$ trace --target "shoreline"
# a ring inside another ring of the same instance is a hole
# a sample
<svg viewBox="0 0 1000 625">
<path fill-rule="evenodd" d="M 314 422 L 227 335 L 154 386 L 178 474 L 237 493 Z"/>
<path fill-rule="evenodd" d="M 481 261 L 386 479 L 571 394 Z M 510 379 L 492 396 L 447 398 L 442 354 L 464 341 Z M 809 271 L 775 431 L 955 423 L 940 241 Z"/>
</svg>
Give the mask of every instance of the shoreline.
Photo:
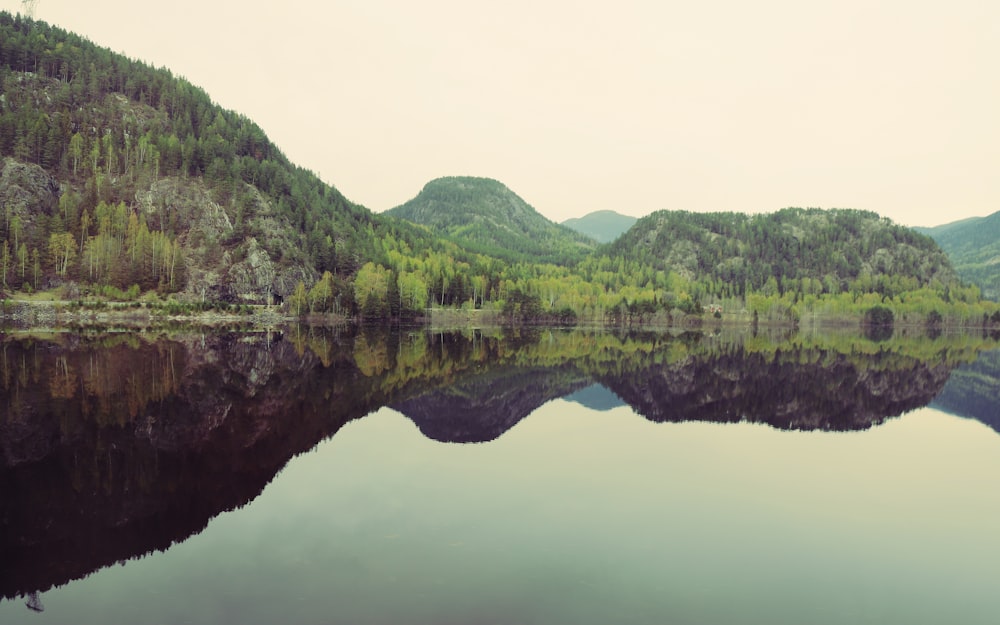
<svg viewBox="0 0 1000 625">
<path fill-rule="evenodd" d="M 87 328 L 114 331 L 142 331 L 180 326 L 215 328 L 238 325 L 267 330 L 281 325 L 334 326 L 397 326 L 424 327 L 436 330 L 462 330 L 486 328 L 570 328 L 615 331 L 691 331 L 702 332 L 726 329 L 751 330 L 755 327 L 763 329 L 811 333 L 818 331 L 849 331 L 861 334 L 880 327 L 864 326 L 862 315 L 821 315 L 813 312 L 799 320 L 777 319 L 753 319 L 751 314 L 727 314 L 719 318 L 711 316 L 685 315 L 673 318 L 657 315 L 650 319 L 608 323 L 586 320 L 568 324 L 546 319 L 529 320 L 516 323 L 506 322 L 493 311 L 471 310 L 429 309 L 426 315 L 411 321 L 387 320 L 364 320 L 324 314 L 292 315 L 273 306 L 242 306 L 238 312 L 193 306 L 186 312 L 176 312 L 177 306 L 143 301 L 115 302 L 87 302 L 60 300 L 4 299 L 0 311 L 0 327 L 39 331 L 55 331 Z M 911 320 L 904 317 L 882 328 L 908 334 L 918 331 L 927 333 L 985 331 L 995 332 L 999 329 L 992 325 L 948 323 L 930 326 L 921 320 Z"/>
</svg>

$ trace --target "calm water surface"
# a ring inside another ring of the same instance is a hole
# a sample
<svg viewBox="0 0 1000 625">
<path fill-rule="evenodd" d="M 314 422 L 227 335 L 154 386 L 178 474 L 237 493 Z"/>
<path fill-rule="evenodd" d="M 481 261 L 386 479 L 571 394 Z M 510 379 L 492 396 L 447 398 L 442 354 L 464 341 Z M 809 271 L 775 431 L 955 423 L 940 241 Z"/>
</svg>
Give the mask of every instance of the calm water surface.
<svg viewBox="0 0 1000 625">
<path fill-rule="evenodd" d="M 783 430 L 759 423 L 655 422 L 623 404 L 598 411 L 565 399 L 550 399 L 489 441 L 465 444 L 432 440 L 405 414 L 387 406 L 342 426 L 335 435 L 295 458 L 246 506 L 214 516 L 203 531 L 160 552 L 115 565 L 37 595 L 44 612 L 28 610 L 25 596 L 0 601 L 0 623 L 943 623 L 996 623 L 1000 574 L 1000 435 L 982 422 L 954 416 L 933 408 L 919 408 L 862 431 Z"/>
</svg>

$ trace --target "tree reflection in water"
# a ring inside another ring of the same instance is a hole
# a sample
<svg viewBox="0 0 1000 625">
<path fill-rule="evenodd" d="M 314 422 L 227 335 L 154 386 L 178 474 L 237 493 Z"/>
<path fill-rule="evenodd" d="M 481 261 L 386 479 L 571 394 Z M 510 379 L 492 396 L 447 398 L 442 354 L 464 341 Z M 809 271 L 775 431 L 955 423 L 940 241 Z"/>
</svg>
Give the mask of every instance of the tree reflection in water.
<svg viewBox="0 0 1000 625">
<path fill-rule="evenodd" d="M 518 330 L 460 333 L 374 330 L 356 331 L 293 327 L 282 333 L 202 333 L 155 338 L 132 334 L 3 337 L 0 347 L 0 515 L 0 597 L 27 596 L 30 608 L 39 593 L 108 565 L 164 549 L 202 530 L 214 516 L 252 501 L 290 459 L 336 433 L 347 422 L 389 405 L 412 419 L 427 437 L 450 442 L 483 442 L 497 438 L 543 403 L 599 383 L 629 404 L 635 412 L 653 421 L 751 421 L 788 429 L 852 430 L 868 428 L 933 400 L 958 364 L 974 361 L 978 351 L 996 344 L 963 336 L 874 342 L 858 336 L 678 335 Z"/>
</svg>

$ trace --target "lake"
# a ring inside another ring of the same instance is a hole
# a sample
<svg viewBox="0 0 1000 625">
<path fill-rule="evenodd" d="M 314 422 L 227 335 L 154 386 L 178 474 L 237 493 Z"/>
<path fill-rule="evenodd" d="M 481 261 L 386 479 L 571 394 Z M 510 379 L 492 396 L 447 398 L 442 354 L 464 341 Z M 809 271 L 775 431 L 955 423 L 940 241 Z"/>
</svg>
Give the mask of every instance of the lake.
<svg viewBox="0 0 1000 625">
<path fill-rule="evenodd" d="M 856 336 L 734 332 L 670 334 L 538 330 L 443 332 L 288 328 L 279 333 L 178 331 L 170 334 L 7 334 L 0 348 L 0 623 L 994 623 L 1000 574 L 1000 399 L 1000 352 L 995 338 L 970 335 L 900 336 L 882 342 Z"/>
</svg>

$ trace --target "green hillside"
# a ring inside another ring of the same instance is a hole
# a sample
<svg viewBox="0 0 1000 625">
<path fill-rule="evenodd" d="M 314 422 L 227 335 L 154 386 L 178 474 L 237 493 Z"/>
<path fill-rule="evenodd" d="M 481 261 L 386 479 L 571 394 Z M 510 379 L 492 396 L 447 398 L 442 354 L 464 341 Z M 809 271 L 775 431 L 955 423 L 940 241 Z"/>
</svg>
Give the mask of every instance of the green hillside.
<svg viewBox="0 0 1000 625">
<path fill-rule="evenodd" d="M 582 217 L 567 219 L 561 224 L 602 243 L 609 243 L 625 232 L 635 224 L 638 218 L 620 214 L 611 210 L 602 210 L 590 213 Z"/>
<path fill-rule="evenodd" d="M 503 184 L 492 179 L 471 177 L 445 177 L 428 182 L 417 196 L 404 204 L 389 210 L 386 214 L 427 227 L 435 234 L 449 238 L 467 249 L 510 262 L 524 261 L 563 264 L 570 264 L 581 259 L 597 246 L 594 240 L 566 227 L 551 222 Z"/>
<path fill-rule="evenodd" d="M 0 12 L 0 203 L 3 207 L 0 237 L 7 245 L 3 285 L 6 289 L 41 289 L 66 284 L 140 288 L 234 302 L 264 302 L 269 293 L 289 296 L 298 282 L 315 283 L 323 272 L 350 279 L 367 261 L 385 258 L 378 241 L 389 235 L 421 250 L 433 247 L 433 238 L 411 226 L 378 216 L 353 203 L 309 171 L 292 164 L 251 119 L 215 105 L 206 92 L 169 72 L 123 57 L 63 29 Z"/>
<path fill-rule="evenodd" d="M 995 300 L 1000 299 L 1000 211 L 989 216 L 968 219 L 935 227 L 917 229 L 935 240 L 948 255 L 958 274 L 962 279 L 977 285 L 982 290 L 983 296 Z"/>
<path fill-rule="evenodd" d="M 774 213 L 753 215 L 734 213 L 691 213 L 679 211 L 660 211 L 642 219 L 607 249 L 611 256 L 619 255 L 659 269 L 674 271 L 689 279 L 706 279 L 728 285 L 735 295 L 771 286 L 778 292 L 803 289 L 834 293 L 856 288 L 889 296 L 931 285 L 949 285 L 957 280 L 946 256 L 931 239 L 870 212 L 851 210 L 829 210 L 789 208 Z"/>
</svg>

